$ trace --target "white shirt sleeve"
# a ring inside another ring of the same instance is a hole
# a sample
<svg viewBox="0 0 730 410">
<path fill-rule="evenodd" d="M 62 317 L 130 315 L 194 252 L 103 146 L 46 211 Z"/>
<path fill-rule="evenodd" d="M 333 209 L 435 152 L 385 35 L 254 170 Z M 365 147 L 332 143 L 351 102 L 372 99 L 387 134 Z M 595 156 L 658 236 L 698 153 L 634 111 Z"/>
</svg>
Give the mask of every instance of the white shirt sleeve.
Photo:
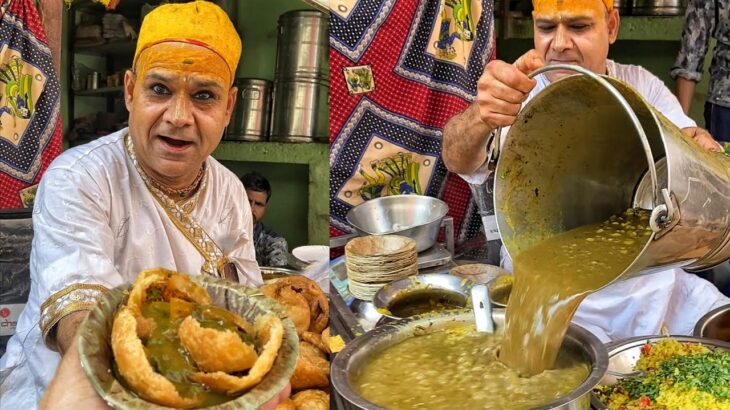
<svg viewBox="0 0 730 410">
<path fill-rule="evenodd" d="M 101 188 L 82 168 L 70 166 L 52 167 L 43 177 L 34 206 L 33 223 L 34 234 L 30 264 L 31 277 L 39 292 L 35 295 L 41 305 L 40 320 L 41 331 L 45 338 L 50 329 L 64 316 L 77 310 L 90 310 L 104 291 L 125 283 L 114 263 L 114 244 L 115 234 L 109 225 L 109 191 Z"/>
<path fill-rule="evenodd" d="M 488 178 L 489 174 L 488 165 L 486 161 L 478 168 L 474 172 L 467 174 L 458 174 L 461 178 L 465 180 L 468 184 L 480 185 L 484 184 Z M 501 129 L 500 146 L 500 150 L 503 148 L 509 131 L 510 127 L 504 127 Z"/>
<path fill-rule="evenodd" d="M 679 128 L 696 127 L 697 123 L 684 113 L 678 100 L 674 94 L 668 89 L 664 82 L 647 70 L 640 66 L 619 64 L 609 60 L 607 63 L 611 76 L 620 79 L 635 88 L 637 92 L 645 98 L 656 110 L 660 112 Z"/>
</svg>

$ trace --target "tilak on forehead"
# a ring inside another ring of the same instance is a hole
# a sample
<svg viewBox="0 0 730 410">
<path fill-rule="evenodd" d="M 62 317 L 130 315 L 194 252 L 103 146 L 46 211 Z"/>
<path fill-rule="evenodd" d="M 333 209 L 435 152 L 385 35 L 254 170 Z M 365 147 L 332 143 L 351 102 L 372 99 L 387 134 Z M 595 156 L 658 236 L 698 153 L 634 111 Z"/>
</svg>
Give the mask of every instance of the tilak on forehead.
<svg viewBox="0 0 730 410">
<path fill-rule="evenodd" d="M 600 11 L 605 12 L 605 10 L 611 11 L 613 8 L 613 0 L 533 0 L 534 11 L 538 14 L 550 14 L 565 11 L 575 12 L 588 11 L 593 11 L 600 8 Z"/>
<path fill-rule="evenodd" d="M 223 9 L 209 1 L 196 1 L 191 3 L 169 4 L 158 6 L 144 18 L 140 31 L 134 58 L 133 69 L 139 76 L 144 76 L 145 72 L 151 68 L 163 68 L 184 71 L 206 73 L 222 78 L 232 83 L 241 54 L 242 46 L 241 39 L 232 23 Z M 199 47 L 180 47 L 181 44 L 191 44 Z"/>
</svg>

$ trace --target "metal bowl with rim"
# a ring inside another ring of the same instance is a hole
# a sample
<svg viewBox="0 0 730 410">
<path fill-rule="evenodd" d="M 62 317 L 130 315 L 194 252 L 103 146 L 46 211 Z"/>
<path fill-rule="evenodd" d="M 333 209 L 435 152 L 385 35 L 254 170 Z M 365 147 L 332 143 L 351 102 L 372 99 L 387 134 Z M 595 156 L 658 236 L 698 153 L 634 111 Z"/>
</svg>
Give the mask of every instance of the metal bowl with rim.
<svg viewBox="0 0 730 410">
<path fill-rule="evenodd" d="M 475 283 L 486 284 L 497 277 L 503 275 L 511 274 L 499 266 L 482 263 L 467 263 L 465 264 L 461 264 L 449 270 L 449 274 L 467 279 Z"/>
<path fill-rule="evenodd" d="M 405 236 L 415 240 L 417 253 L 432 247 L 436 242 L 442 220 L 448 212 L 448 207 L 446 203 L 436 198 L 422 195 L 395 195 L 368 200 L 350 209 L 346 216 L 348 223 L 352 225 L 360 235 L 380 235 L 393 234 Z"/>
<path fill-rule="evenodd" d="M 252 323 L 259 315 L 274 313 L 281 319 L 284 326 L 284 339 L 273 366 L 260 383 L 242 395 L 224 403 L 206 408 L 215 410 L 256 409 L 277 395 L 287 384 L 294 371 L 298 354 L 298 337 L 293 324 L 281 306 L 273 300 L 263 295 L 257 290 L 212 277 L 198 275 L 190 277 L 194 282 L 204 287 L 210 295 L 214 305 L 221 307 L 237 314 Z M 125 384 L 117 379 L 112 367 L 113 355 L 110 343 L 112 325 L 118 307 L 125 301 L 132 286 L 127 284 L 115 288 L 104 294 L 82 324 L 80 330 L 79 350 L 81 365 L 94 388 L 106 403 L 115 409 L 134 410 L 143 410 L 167 408 L 144 400 L 127 388 Z"/>
<path fill-rule="evenodd" d="M 424 329 L 431 331 L 443 330 L 473 322 L 472 313 L 454 312 L 436 316 L 416 316 L 380 326 L 349 342 L 343 350 L 339 352 L 331 365 L 331 380 L 334 387 L 341 396 L 356 408 L 368 410 L 385 410 L 361 396 L 350 382 L 350 376 L 356 374 L 363 365 L 369 362 L 371 358 L 386 349 L 406 339 L 423 333 Z M 569 394 L 532 410 L 590 410 L 590 392 L 603 376 L 607 366 L 608 359 L 605 348 L 598 338 L 586 330 L 576 325 L 570 325 L 563 342 L 563 349 L 568 349 L 576 354 L 581 354 L 592 367 L 587 379 Z M 504 328 L 504 310 L 495 310 L 492 315 L 498 332 Z"/>
<path fill-rule="evenodd" d="M 694 336 L 714 339 L 726 342 L 730 342 L 730 304 L 715 309 L 704 315 L 697 323 L 693 331 Z"/>
<path fill-rule="evenodd" d="M 636 337 L 610 343 L 606 344 L 606 349 L 608 352 L 608 364 L 607 371 L 611 373 L 624 374 L 628 374 L 634 372 L 637 363 L 641 355 L 641 350 L 644 345 L 648 343 L 655 343 L 668 338 L 676 340 L 683 343 L 700 343 L 705 346 L 726 351 L 730 351 L 730 343 L 723 342 L 716 340 L 690 336 L 671 335 L 669 336 L 648 336 Z M 608 385 L 617 383 L 617 375 L 606 373 L 598 384 Z M 596 394 L 591 394 L 591 403 L 593 407 L 598 410 L 607 410 L 606 405 L 600 401 Z"/>
<path fill-rule="evenodd" d="M 448 274 L 440 273 L 431 273 L 411 276 L 391 282 L 380 289 L 373 298 L 373 304 L 379 314 L 392 319 L 400 319 L 418 314 L 422 314 L 432 310 L 431 308 L 447 308 L 451 306 L 458 309 L 466 307 L 472 285 L 469 280 Z M 406 315 L 398 315 L 399 310 L 406 311 L 410 310 L 419 312 Z M 407 306 L 411 302 L 413 306 Z"/>
<path fill-rule="evenodd" d="M 506 308 L 510 297 L 514 282 L 514 277 L 510 274 L 506 274 L 504 275 L 500 275 L 487 283 L 486 285 L 488 289 L 490 301 L 493 306 L 500 308 Z"/>
</svg>

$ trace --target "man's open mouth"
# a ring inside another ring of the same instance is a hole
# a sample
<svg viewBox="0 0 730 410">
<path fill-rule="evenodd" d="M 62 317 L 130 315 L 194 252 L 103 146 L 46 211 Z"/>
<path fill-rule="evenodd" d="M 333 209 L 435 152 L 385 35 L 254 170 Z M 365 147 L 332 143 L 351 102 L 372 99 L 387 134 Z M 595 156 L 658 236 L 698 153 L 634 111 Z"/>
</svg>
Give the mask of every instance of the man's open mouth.
<svg viewBox="0 0 730 410">
<path fill-rule="evenodd" d="M 187 146 L 192 145 L 192 142 L 180 140 L 164 136 L 160 136 L 160 139 L 167 144 L 177 148 L 183 148 Z"/>
</svg>

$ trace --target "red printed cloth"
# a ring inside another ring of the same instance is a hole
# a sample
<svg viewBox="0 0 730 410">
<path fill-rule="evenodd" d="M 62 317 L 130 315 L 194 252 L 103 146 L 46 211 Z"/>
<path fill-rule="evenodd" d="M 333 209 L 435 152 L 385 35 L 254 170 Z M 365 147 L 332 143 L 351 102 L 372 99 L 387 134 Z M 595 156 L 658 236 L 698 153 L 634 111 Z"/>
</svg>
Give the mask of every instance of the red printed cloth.
<svg viewBox="0 0 730 410">
<path fill-rule="evenodd" d="M 493 4 L 487 0 L 331 0 L 330 9 L 330 236 L 335 237 L 353 231 L 344 217 L 351 208 L 366 200 L 386 195 L 415 193 L 437 197 L 445 201 L 454 220 L 457 246 L 476 237 L 482 226 L 468 186 L 461 178 L 447 171 L 441 159 L 442 128 L 450 117 L 466 108 L 475 99 L 477 82 L 486 63 L 494 57 Z"/>
<path fill-rule="evenodd" d="M 53 65 L 53 61 L 38 12 L 32 0 L 12 0 L 0 4 L 0 96 L 0 209 L 30 207 L 34 197 L 34 187 L 54 158 L 61 153 L 62 133 L 59 84 Z"/>
</svg>

